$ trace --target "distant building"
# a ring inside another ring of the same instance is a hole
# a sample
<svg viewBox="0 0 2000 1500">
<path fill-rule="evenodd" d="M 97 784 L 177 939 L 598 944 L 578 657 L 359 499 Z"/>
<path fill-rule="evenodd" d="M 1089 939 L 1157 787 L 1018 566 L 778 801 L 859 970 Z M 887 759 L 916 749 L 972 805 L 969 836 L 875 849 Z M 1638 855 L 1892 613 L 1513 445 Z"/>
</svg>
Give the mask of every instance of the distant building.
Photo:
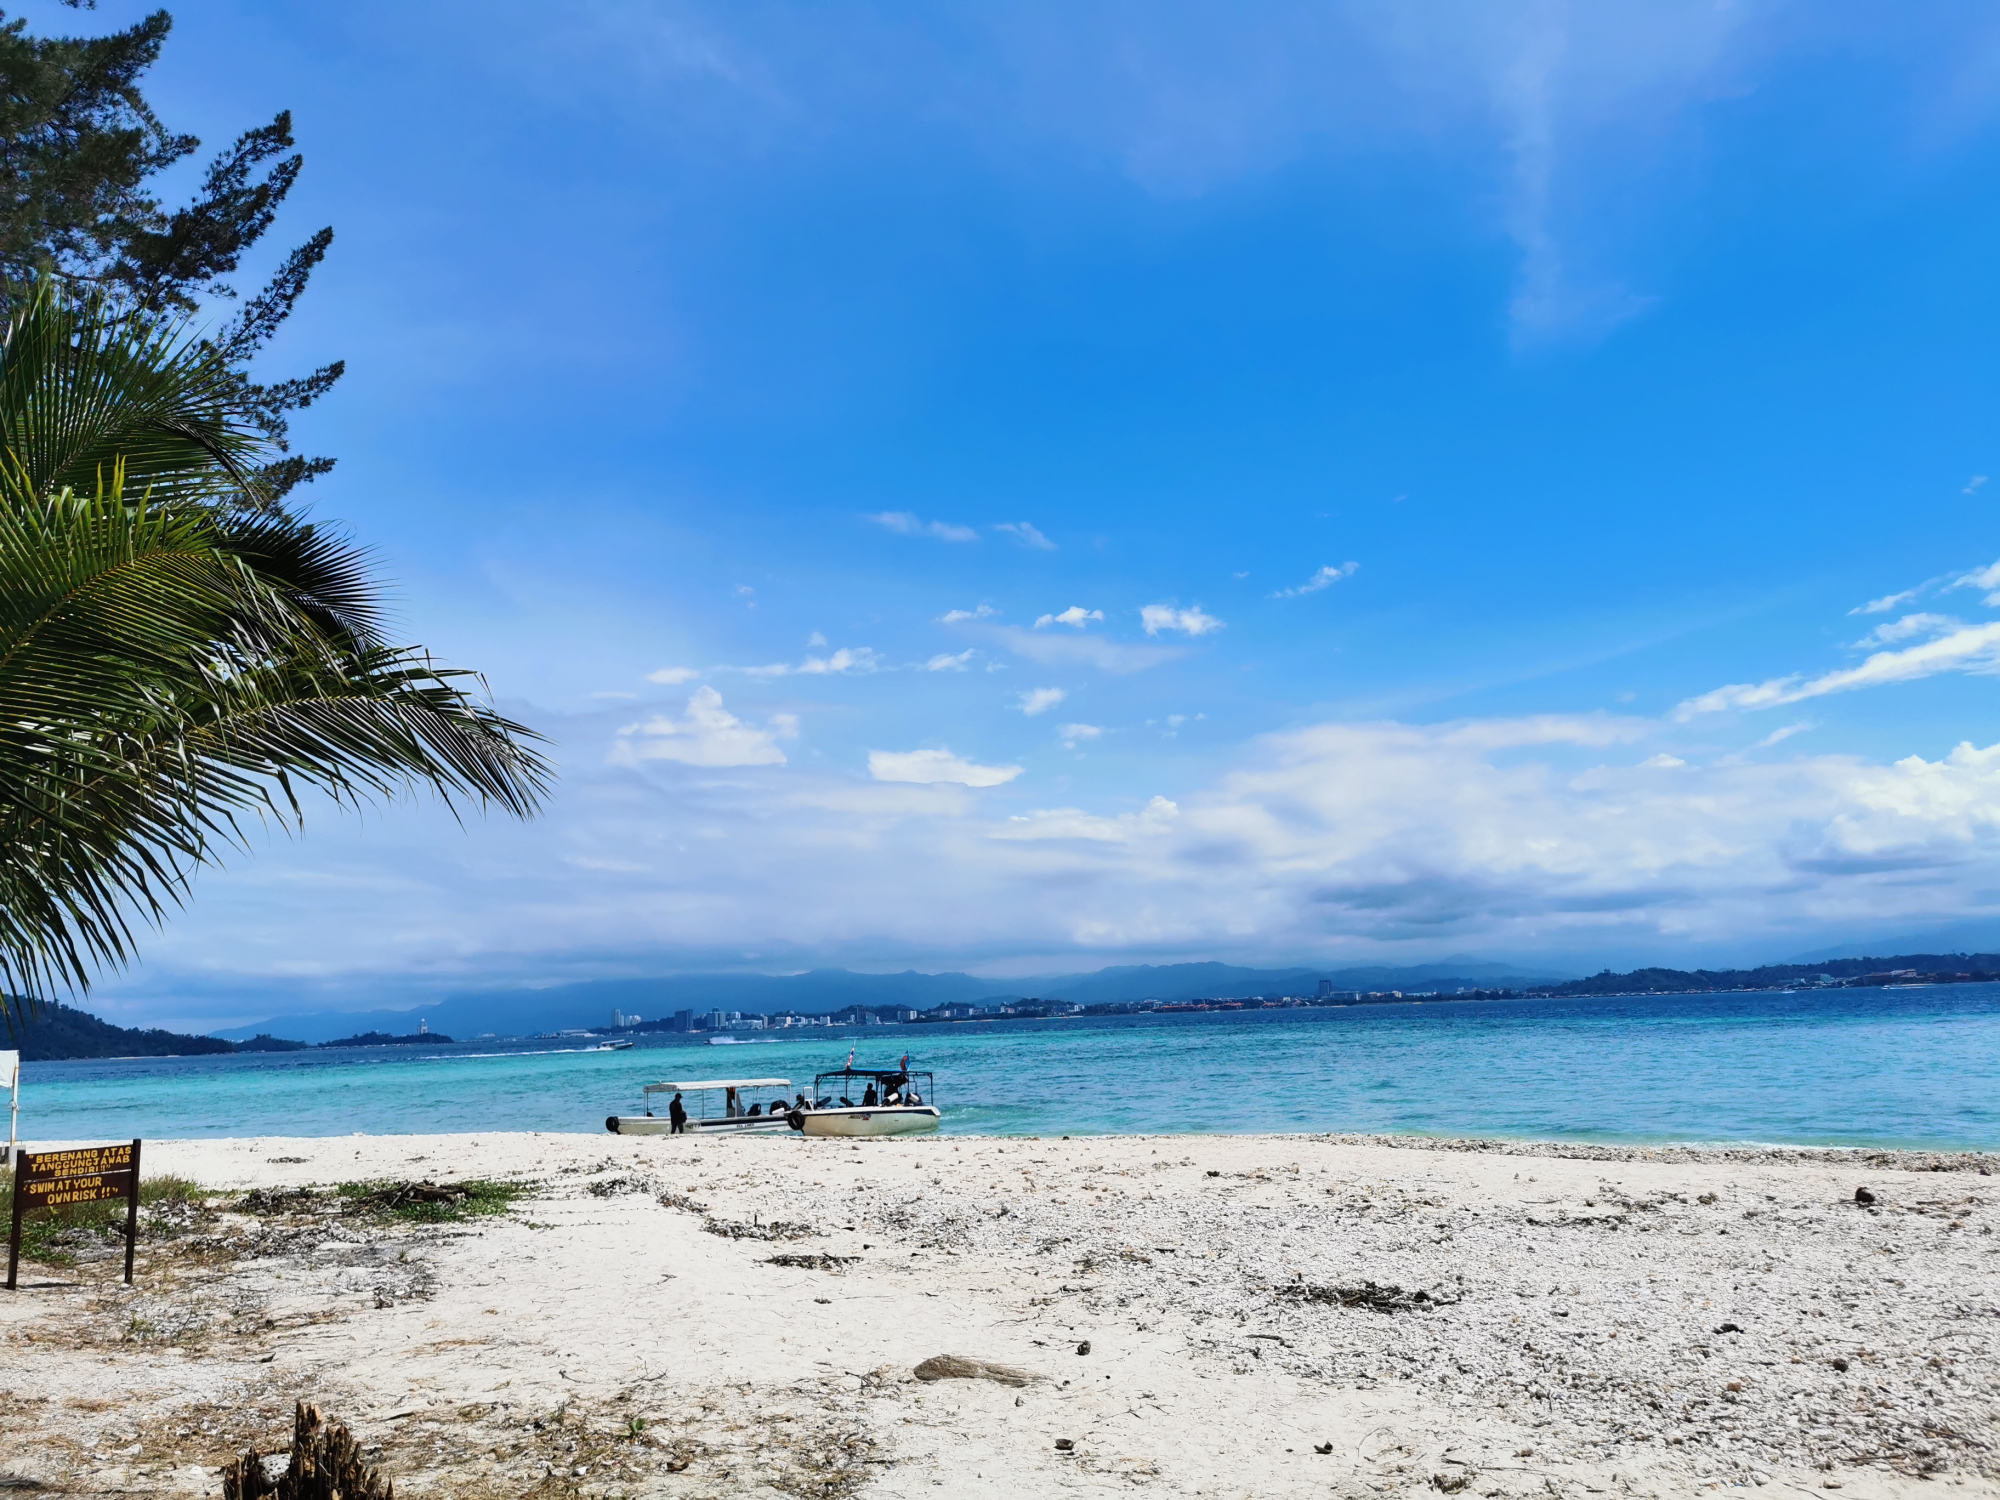
<svg viewBox="0 0 2000 1500">
<path fill-rule="evenodd" d="M 620 1029 L 637 1026 L 643 1021 L 643 1016 L 636 1014 L 627 1014 L 618 1009 L 614 1008 L 611 1017 L 611 1025 L 613 1029 Z"/>
<path fill-rule="evenodd" d="M 695 1013 L 687 1008 L 674 1013 L 674 1030 L 686 1032 L 694 1029 Z"/>
<path fill-rule="evenodd" d="M 1317 997 L 1322 999 L 1330 997 L 1333 992 L 1333 985 L 1331 980 L 1327 978 L 1322 978 L 1318 980 L 1317 991 Z"/>
<path fill-rule="evenodd" d="M 729 1017 L 722 1010 L 715 1010 L 709 1013 L 708 1022 L 709 1029 L 719 1030 L 725 1029 L 729 1023 Z"/>
</svg>

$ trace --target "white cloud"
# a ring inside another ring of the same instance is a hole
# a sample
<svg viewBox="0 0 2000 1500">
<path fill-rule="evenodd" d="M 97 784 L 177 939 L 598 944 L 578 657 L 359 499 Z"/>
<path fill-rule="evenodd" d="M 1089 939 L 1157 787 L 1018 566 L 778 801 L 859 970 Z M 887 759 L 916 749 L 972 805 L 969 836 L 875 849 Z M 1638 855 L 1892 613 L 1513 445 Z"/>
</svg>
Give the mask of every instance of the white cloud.
<svg viewBox="0 0 2000 1500">
<path fill-rule="evenodd" d="M 1066 697 L 1065 691 L 1057 687 L 1041 687 L 1022 692 L 1019 696 L 1019 706 L 1024 715 L 1036 716 L 1061 703 Z"/>
<path fill-rule="evenodd" d="M 933 672 L 944 671 L 964 671 L 968 669 L 968 663 L 975 653 L 974 649 L 969 648 L 961 652 L 954 654 L 941 653 L 933 656 L 924 664 L 925 670 Z"/>
<path fill-rule="evenodd" d="M 1103 843 L 1128 843 L 1140 838 L 1154 837 L 1172 832 L 1181 810 L 1174 801 L 1155 795 L 1140 812 L 1109 817 L 1094 815 L 1077 808 L 1047 809 L 1010 817 L 1006 824 L 994 830 L 993 838 L 1005 840 L 1082 840 Z"/>
<path fill-rule="evenodd" d="M 1838 692 L 1916 680 L 1951 671 L 1990 673 L 2000 670 L 2000 623 L 1962 628 L 1933 641 L 1899 651 L 1883 651 L 1870 656 L 1858 667 L 1828 673 L 1809 679 L 1797 674 L 1756 684 L 1732 684 L 1687 700 L 1677 707 L 1674 717 L 1684 721 L 1701 713 L 1773 707 Z"/>
<path fill-rule="evenodd" d="M 852 674 L 861 675 L 874 673 L 883 669 L 883 658 L 871 648 L 864 646 L 853 648 L 840 648 L 827 657 L 808 657 L 798 664 L 778 663 L 738 669 L 746 675 L 759 678 Z"/>
<path fill-rule="evenodd" d="M 1772 747 L 1800 733 L 1805 732 L 1816 726 L 1810 721 L 1802 720 L 1778 728 L 1755 742 L 1749 749 L 1753 751 Z"/>
<path fill-rule="evenodd" d="M 941 622 L 948 624 L 974 620 L 983 620 L 996 616 L 999 612 L 989 604 L 982 603 L 973 610 L 952 609 L 939 618 Z"/>
<path fill-rule="evenodd" d="M 1056 544 L 1029 522 L 996 523 L 993 530 L 1012 535 L 1021 545 L 1040 550 L 1056 550 Z"/>
<path fill-rule="evenodd" d="M 1687 763 L 1684 759 L 1665 753 L 1658 753 L 1639 763 L 1643 769 L 1669 769 L 1685 767 Z"/>
<path fill-rule="evenodd" d="M 2000 606 L 2000 592 L 1990 592 L 2000 589 L 2000 561 L 1986 567 L 1969 571 L 1954 578 L 1949 586 L 1953 588 L 1975 588 L 1988 591 L 1982 601 L 1989 606 Z"/>
<path fill-rule="evenodd" d="M 1877 626 L 1856 643 L 1858 649 L 1893 644 L 1923 636 L 1936 636 L 1963 627 L 1963 623 L 1954 617 L 1932 613 L 1914 613 Z"/>
<path fill-rule="evenodd" d="M 1972 475 L 1962 490 L 1962 494 L 1970 496 L 1976 494 L 1988 481 L 1988 475 Z"/>
<path fill-rule="evenodd" d="M 787 714 L 774 715 L 765 729 L 747 724 L 724 710 L 722 697 L 713 687 L 699 687 L 688 701 L 686 717 L 677 721 L 664 714 L 620 729 L 609 750 L 610 763 L 630 766 L 657 759 L 710 768 L 786 764 L 786 757 L 775 741 L 797 739 L 797 717 Z"/>
<path fill-rule="evenodd" d="M 952 783 L 978 788 L 1002 785 L 1022 775 L 1023 767 L 980 765 L 953 754 L 945 747 L 904 752 L 870 751 L 868 757 L 870 775 L 878 782 L 903 783 Z"/>
<path fill-rule="evenodd" d="M 1320 591 L 1345 578 L 1350 576 L 1358 570 L 1358 563 L 1351 561 L 1339 566 L 1324 565 L 1308 581 L 1295 587 L 1274 592 L 1268 597 L 1277 598 L 1296 597 Z"/>
<path fill-rule="evenodd" d="M 1081 742 L 1099 740 L 1105 732 L 1101 727 L 1083 723 L 1073 723 L 1060 726 L 1059 735 L 1064 748 L 1073 749 Z"/>
<path fill-rule="evenodd" d="M 654 683 L 666 685 L 679 685 L 700 677 L 702 673 L 700 669 L 688 667 L 664 667 L 648 674 L 646 680 Z"/>
<path fill-rule="evenodd" d="M 1059 614 L 1043 614 L 1034 621 L 1034 628 L 1042 629 L 1054 624 L 1062 624 L 1083 630 L 1090 621 L 1103 621 L 1105 617 L 1101 609 L 1086 610 L 1080 606 L 1072 605 Z"/>
<path fill-rule="evenodd" d="M 1198 605 L 1188 609 L 1181 609 L 1165 604 L 1155 604 L 1142 607 L 1141 620 L 1148 635 L 1156 635 L 1165 630 L 1182 631 L 1193 638 L 1213 633 L 1225 628 L 1224 622 L 1204 612 Z"/>
<path fill-rule="evenodd" d="M 911 512 L 887 511 L 868 515 L 867 519 L 897 534 L 913 536 L 924 536 L 951 542 L 970 542 L 978 540 L 978 531 L 973 527 L 933 520 L 926 522 Z"/>
<path fill-rule="evenodd" d="M 1919 597 L 1929 586 L 1924 585 L 1919 587 L 1869 601 L 1849 611 L 1848 615 L 1886 613 Z"/>
<path fill-rule="evenodd" d="M 808 638 L 806 643 L 809 648 L 822 648 L 828 645 L 828 639 L 822 632 L 814 631 Z"/>
</svg>

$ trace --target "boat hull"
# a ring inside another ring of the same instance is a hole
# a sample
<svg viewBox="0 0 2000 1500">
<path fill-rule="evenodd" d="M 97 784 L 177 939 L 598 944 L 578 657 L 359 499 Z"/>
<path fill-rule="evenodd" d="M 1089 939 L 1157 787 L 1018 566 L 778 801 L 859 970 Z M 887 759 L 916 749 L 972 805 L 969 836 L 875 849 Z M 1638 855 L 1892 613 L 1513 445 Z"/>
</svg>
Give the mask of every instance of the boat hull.
<svg viewBox="0 0 2000 1500">
<path fill-rule="evenodd" d="M 732 1118 L 691 1119 L 686 1122 L 685 1133 L 690 1135 L 705 1134 L 711 1135 L 768 1132 L 788 1129 L 786 1117 L 782 1114 Z M 606 1129 L 613 1133 L 633 1135 L 663 1135 L 671 1133 L 670 1121 L 664 1116 L 611 1116 L 606 1119 Z"/>
<path fill-rule="evenodd" d="M 805 1135 L 827 1137 L 882 1137 L 934 1131 L 939 1127 L 940 1113 L 933 1105 L 863 1108 L 834 1108 L 802 1112 L 799 1127 Z"/>
</svg>

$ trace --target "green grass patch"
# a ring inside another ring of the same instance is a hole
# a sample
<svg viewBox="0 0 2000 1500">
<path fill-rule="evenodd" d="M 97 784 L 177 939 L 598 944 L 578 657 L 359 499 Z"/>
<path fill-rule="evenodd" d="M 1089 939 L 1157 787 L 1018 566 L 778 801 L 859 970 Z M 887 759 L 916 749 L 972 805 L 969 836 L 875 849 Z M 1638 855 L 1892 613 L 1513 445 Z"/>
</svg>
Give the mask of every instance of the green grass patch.
<svg viewBox="0 0 2000 1500">
<path fill-rule="evenodd" d="M 515 1201 L 533 1191 L 533 1184 L 472 1179 L 449 1184 L 399 1182 L 382 1180 L 343 1183 L 336 1187 L 346 1215 L 416 1223 L 447 1223 L 506 1213 Z"/>
<path fill-rule="evenodd" d="M 127 1206 L 123 1199 L 92 1203 L 27 1209 L 22 1220 L 21 1258 L 45 1265 L 68 1266 L 76 1264 L 78 1252 L 105 1242 L 122 1242 Z M 197 1210 L 208 1191 L 187 1178 L 166 1174 L 140 1180 L 141 1239 L 170 1237 L 185 1230 L 190 1214 Z M 12 1225 L 13 1181 L 0 1181 L 0 1227 Z"/>
</svg>

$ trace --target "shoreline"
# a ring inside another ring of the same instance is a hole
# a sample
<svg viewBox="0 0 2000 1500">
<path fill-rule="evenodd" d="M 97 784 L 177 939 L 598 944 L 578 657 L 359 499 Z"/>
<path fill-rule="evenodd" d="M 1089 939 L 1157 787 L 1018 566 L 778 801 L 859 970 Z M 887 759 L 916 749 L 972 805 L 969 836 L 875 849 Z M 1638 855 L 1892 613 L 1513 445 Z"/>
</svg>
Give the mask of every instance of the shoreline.
<svg viewBox="0 0 2000 1500">
<path fill-rule="evenodd" d="M 1468 1135 L 1440 1136 L 1393 1132 L 1291 1131 L 1113 1133 L 1079 1131 L 1061 1135 L 938 1132 L 929 1139 L 957 1142 L 1025 1143 L 1055 1141 L 1140 1142 L 1316 1142 L 1339 1146 L 1601 1162 L 1828 1166 L 1925 1173 L 1963 1172 L 2000 1177 L 2000 1148 L 1938 1148 L 1750 1142 L 1665 1141 L 1654 1143 L 1616 1143 L 1566 1139 Z M 363 1140 L 459 1139 L 473 1141 L 501 1134 L 553 1139 L 620 1139 L 605 1130 L 585 1127 L 572 1131 L 353 1132 L 317 1136 L 227 1135 L 145 1138 L 159 1148 L 283 1139 L 308 1142 Z M 60 1150 L 100 1143 L 99 1137 L 23 1137 L 22 1149 Z M 771 1132 L 767 1140 L 802 1139 L 791 1132 Z"/>
<path fill-rule="evenodd" d="M 71 1269 L 36 1267 L 0 1310 L 16 1436 L 0 1472 L 76 1493 L 212 1494 L 216 1465 L 246 1444 L 282 1448 L 292 1400 L 312 1399 L 346 1422 L 403 1493 L 479 1500 L 533 1496 L 886 1498 L 938 1483 L 974 1497 L 1148 1491 L 1196 1497 L 1678 1495 L 1705 1488 L 1845 1489 L 1844 1500 L 2000 1491 L 2000 1191 L 1975 1154 L 1729 1147 L 1636 1148 L 1324 1135 L 705 1139 L 542 1133 L 149 1140 L 146 1164 L 211 1190 L 177 1230 L 142 1242 L 137 1288 L 119 1287 L 114 1244 Z M 510 1210 L 457 1223 L 369 1218 L 331 1184 L 472 1180 L 518 1183 Z M 1028 1384 L 916 1377 L 920 1363 L 946 1353 L 1018 1368 Z"/>
</svg>

